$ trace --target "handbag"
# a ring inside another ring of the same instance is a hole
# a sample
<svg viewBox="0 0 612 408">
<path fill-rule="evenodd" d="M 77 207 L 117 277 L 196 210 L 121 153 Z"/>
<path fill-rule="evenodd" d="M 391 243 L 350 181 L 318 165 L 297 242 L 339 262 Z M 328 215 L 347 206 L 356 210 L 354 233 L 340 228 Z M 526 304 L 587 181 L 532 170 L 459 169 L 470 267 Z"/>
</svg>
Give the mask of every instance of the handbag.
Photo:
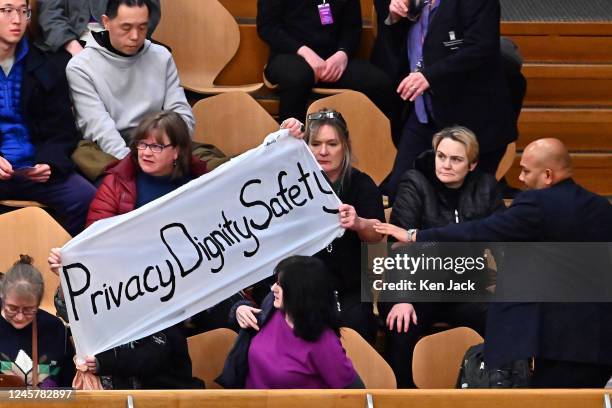
<svg viewBox="0 0 612 408">
<path fill-rule="evenodd" d="M 491 369 L 487 368 L 484 360 L 484 343 L 480 343 L 469 348 L 464 356 L 455 388 L 528 388 L 533 372 L 533 359 L 523 359 L 514 361 L 497 369 Z"/>
<path fill-rule="evenodd" d="M 80 172 L 93 182 L 100 176 L 109 165 L 117 161 L 117 158 L 101 150 L 99 146 L 95 143 L 87 140 L 81 140 L 72 154 L 71 158 L 76 165 Z"/>
</svg>

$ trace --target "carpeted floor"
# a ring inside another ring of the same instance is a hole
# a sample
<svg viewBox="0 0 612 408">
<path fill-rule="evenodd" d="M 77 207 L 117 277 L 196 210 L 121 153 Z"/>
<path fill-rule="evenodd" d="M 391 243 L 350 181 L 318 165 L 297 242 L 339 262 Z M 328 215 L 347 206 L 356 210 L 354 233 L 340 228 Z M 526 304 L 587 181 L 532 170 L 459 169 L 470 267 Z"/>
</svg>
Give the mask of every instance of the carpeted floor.
<svg viewBox="0 0 612 408">
<path fill-rule="evenodd" d="M 545 21 L 578 22 L 601 22 L 605 21 L 612 22 L 612 0 L 500 0 L 502 11 L 502 20 L 507 21 Z"/>
</svg>

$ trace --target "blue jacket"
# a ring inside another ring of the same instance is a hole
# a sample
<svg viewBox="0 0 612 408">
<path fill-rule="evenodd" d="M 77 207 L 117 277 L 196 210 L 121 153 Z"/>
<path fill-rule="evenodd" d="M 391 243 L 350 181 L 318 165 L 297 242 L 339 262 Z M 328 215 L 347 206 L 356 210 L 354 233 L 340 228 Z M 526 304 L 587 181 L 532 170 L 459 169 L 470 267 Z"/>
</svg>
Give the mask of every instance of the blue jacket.
<svg viewBox="0 0 612 408">
<path fill-rule="evenodd" d="M 78 142 L 80 136 L 76 129 L 74 117 L 71 108 L 66 77 L 61 65 L 65 57 L 59 54 L 52 54 L 46 55 L 35 47 L 29 47 L 24 63 L 21 87 L 20 108 L 30 136 L 30 140 L 35 148 L 34 164 L 47 164 L 51 166 L 52 170 L 51 180 L 65 178 L 72 170 L 74 165 L 70 157 Z M 0 143 L 3 136 L 0 132 Z"/>
<path fill-rule="evenodd" d="M 29 133 L 24 120 L 23 115 L 20 109 L 21 89 L 22 85 L 24 68 L 24 59 L 30 50 L 26 39 L 22 39 L 17 47 L 13 67 L 7 76 L 0 73 L 0 154 L 11 163 L 14 169 L 26 166 L 32 166 L 35 150 L 33 145 L 30 140 Z"/>
<path fill-rule="evenodd" d="M 495 303 L 489 309 L 485 346 L 485 358 L 489 367 L 497 367 L 511 361 L 533 356 L 554 360 L 612 365 L 612 303 Z M 421 231 L 417 235 L 417 241 L 476 242 L 612 242 L 612 205 L 604 198 L 586 190 L 569 179 L 545 189 L 527 191 L 518 195 L 509 209 L 502 213 L 496 213 L 484 219 Z M 506 263 L 527 264 L 527 259 L 506 259 Z"/>
</svg>

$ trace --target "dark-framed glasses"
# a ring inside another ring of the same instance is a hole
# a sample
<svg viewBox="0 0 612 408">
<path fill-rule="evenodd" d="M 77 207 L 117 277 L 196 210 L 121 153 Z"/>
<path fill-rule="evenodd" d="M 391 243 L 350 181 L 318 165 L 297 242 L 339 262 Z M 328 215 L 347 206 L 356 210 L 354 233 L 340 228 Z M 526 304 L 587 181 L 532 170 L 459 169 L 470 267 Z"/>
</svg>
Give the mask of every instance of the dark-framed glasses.
<svg viewBox="0 0 612 408">
<path fill-rule="evenodd" d="M 148 146 L 153 153 L 160 153 L 166 148 L 172 146 L 172 143 L 164 145 L 155 143 L 149 144 L 143 141 L 138 141 L 135 147 L 139 150 L 146 150 Z"/>
<path fill-rule="evenodd" d="M 30 20 L 32 12 L 31 9 L 23 7 L 24 8 L 3 7 L 1 8 L 0 9 L 0 15 L 5 18 L 7 19 L 11 19 L 14 15 L 18 15 L 21 17 L 25 18 L 26 20 Z"/>
<path fill-rule="evenodd" d="M 8 304 L 4 304 L 3 307 L 4 309 L 6 314 L 10 316 L 14 316 L 20 313 L 21 313 L 25 316 L 32 316 L 36 314 L 38 310 L 38 307 L 19 307 L 14 305 Z"/>
</svg>

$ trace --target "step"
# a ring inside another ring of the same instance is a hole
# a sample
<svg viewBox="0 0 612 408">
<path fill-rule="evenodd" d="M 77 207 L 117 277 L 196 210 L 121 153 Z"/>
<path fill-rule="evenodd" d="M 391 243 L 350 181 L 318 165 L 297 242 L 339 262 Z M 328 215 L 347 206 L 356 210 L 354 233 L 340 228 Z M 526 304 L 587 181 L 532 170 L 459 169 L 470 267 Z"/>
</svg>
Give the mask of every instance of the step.
<svg viewBox="0 0 612 408">
<path fill-rule="evenodd" d="M 582 109 L 524 108 L 519 119 L 519 138 L 517 144 L 518 149 L 522 149 L 529 143 L 536 139 L 546 137 L 556 137 L 563 141 L 571 151 L 599 151 L 612 149 L 612 109 Z"/>
<path fill-rule="evenodd" d="M 612 63 L 612 22 L 605 23 L 583 22 L 501 22 L 501 34 L 510 38 L 518 45 L 525 62 L 557 62 L 566 63 L 572 62 L 591 63 Z"/>
<path fill-rule="evenodd" d="M 523 66 L 523 71 L 528 83 L 524 106 L 533 107 L 561 106 L 606 107 L 612 106 L 612 64 L 546 64 L 528 63 Z"/>
</svg>

